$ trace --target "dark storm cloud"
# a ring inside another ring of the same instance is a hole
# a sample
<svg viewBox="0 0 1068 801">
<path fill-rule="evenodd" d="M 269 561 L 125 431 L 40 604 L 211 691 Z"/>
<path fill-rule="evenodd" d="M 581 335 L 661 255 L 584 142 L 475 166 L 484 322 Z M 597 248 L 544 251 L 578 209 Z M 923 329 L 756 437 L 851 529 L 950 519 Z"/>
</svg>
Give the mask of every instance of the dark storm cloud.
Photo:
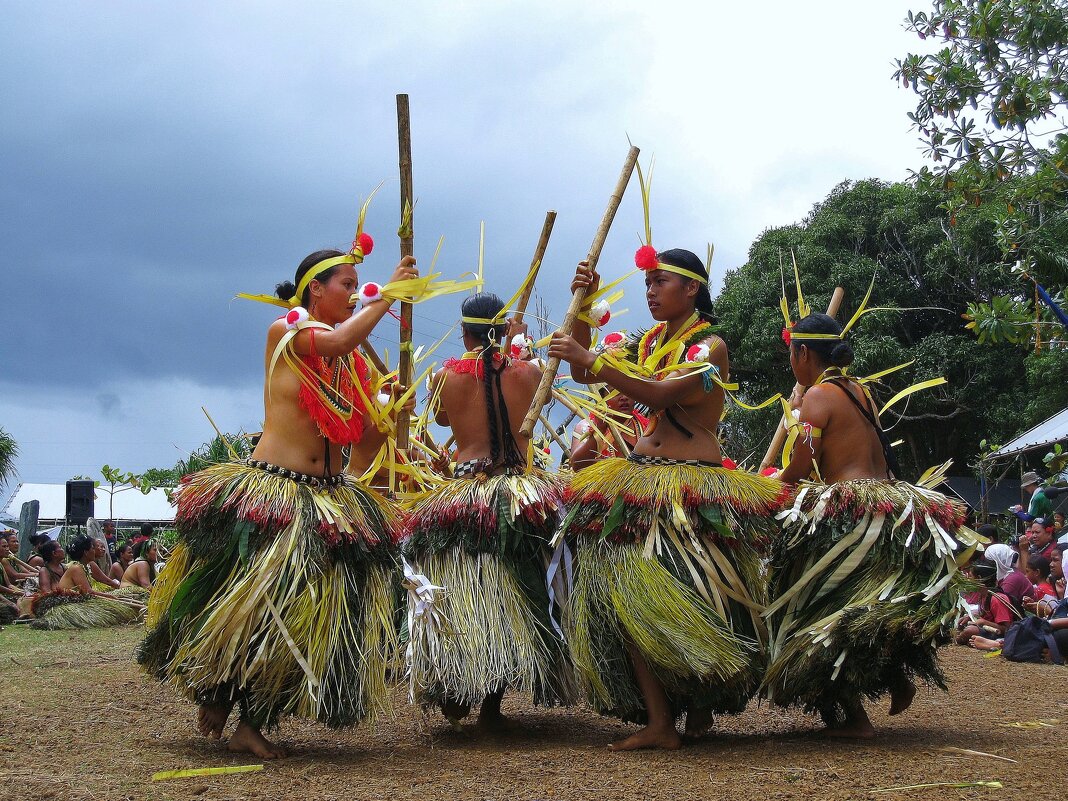
<svg viewBox="0 0 1068 801">
<path fill-rule="evenodd" d="M 507 296 L 526 267 L 546 208 L 561 212 L 541 288 L 559 315 L 566 303 L 566 275 L 586 249 L 625 150 L 621 129 L 602 132 L 610 146 L 590 151 L 599 105 L 614 89 L 612 81 L 573 78 L 556 86 L 559 69 L 581 51 L 582 27 L 531 38 L 522 14 L 501 25 L 488 13 L 481 30 L 458 28 L 441 38 L 429 31 L 403 40 L 397 33 L 398 19 L 350 12 L 287 15 L 283 6 L 258 14 L 259 6 L 234 6 L 187 15 L 183 10 L 135 5 L 47 5 L 4 6 L 0 48 L 5 179 L 0 185 L 3 233 L 0 250 L 5 275 L 17 282 L 19 303 L 46 323 L 2 369 L 13 383 L 40 381 L 41 365 L 64 365 L 48 376 L 58 386 L 93 388 L 121 378 L 183 376 L 199 382 L 256 386 L 261 374 L 261 333 L 271 310 L 231 298 L 236 291 L 270 292 L 310 250 L 347 243 L 361 196 L 386 179 L 367 224 L 380 244 L 362 272 L 384 280 L 396 258 L 396 157 L 394 93 L 406 89 L 412 94 L 418 251 L 425 269 L 439 232 L 447 236 L 439 268 L 451 275 L 475 266 L 479 220 L 487 220 L 487 271 L 494 289 Z M 455 320 L 455 299 L 421 308 L 427 340 L 445 333 L 432 319 Z"/>
</svg>

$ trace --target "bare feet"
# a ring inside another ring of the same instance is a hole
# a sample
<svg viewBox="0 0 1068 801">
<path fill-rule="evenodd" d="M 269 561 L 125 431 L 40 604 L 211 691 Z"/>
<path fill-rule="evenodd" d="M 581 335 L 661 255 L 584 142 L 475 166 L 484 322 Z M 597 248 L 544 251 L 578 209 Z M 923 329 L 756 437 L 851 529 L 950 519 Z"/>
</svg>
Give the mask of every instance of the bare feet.
<svg viewBox="0 0 1068 801">
<path fill-rule="evenodd" d="M 825 737 L 841 739 L 871 739 L 875 737 L 876 733 L 861 702 L 858 701 L 846 710 L 846 718 L 842 726 L 836 727 L 829 727 L 821 733 Z"/>
<path fill-rule="evenodd" d="M 614 751 L 626 751 L 653 748 L 668 750 L 676 750 L 681 747 L 682 741 L 677 731 L 673 726 L 669 729 L 655 729 L 647 726 L 635 734 L 622 740 L 613 743 L 608 747 Z"/>
<path fill-rule="evenodd" d="M 714 717 L 710 709 L 702 707 L 692 707 L 687 711 L 684 738 L 688 740 L 696 740 L 702 738 L 711 728 L 714 721 Z"/>
<path fill-rule="evenodd" d="M 968 644 L 972 647 L 979 650 L 990 651 L 997 650 L 1002 647 L 1002 643 L 997 640 L 976 635 L 971 637 Z"/>
<path fill-rule="evenodd" d="M 467 717 L 470 712 L 470 705 L 450 699 L 446 699 L 441 705 L 442 713 L 456 732 L 462 731 L 460 721 Z"/>
<path fill-rule="evenodd" d="M 230 751 L 250 753 L 263 759 L 279 759 L 284 758 L 288 755 L 284 749 L 266 739 L 259 730 L 241 721 L 231 737 L 227 746 Z"/>
<path fill-rule="evenodd" d="M 233 705 L 225 704 L 201 704 L 198 709 L 197 729 L 204 736 L 220 740 Z"/>
<path fill-rule="evenodd" d="M 916 687 L 911 681 L 903 680 L 900 686 L 891 691 L 891 703 L 889 711 L 890 716 L 901 714 L 911 706 L 917 692 Z"/>
</svg>

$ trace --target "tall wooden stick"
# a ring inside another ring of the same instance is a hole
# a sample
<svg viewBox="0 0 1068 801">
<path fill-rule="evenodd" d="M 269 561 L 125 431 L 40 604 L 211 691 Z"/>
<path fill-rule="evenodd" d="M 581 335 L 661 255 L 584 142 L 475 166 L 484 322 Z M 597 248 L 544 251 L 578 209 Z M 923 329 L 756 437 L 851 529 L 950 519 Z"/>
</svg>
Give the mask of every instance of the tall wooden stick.
<svg viewBox="0 0 1068 801">
<path fill-rule="evenodd" d="M 383 376 L 389 372 L 384 362 L 371 343 L 365 340 L 360 347 L 361 349 L 379 372 Z"/>
<path fill-rule="evenodd" d="M 595 235 L 586 259 L 591 268 L 595 269 L 606 238 L 634 169 L 640 150 L 633 145 L 629 151 L 623 168 L 604 215 Z M 539 387 L 522 425 L 521 432 L 528 437 L 532 436 L 536 424 L 543 409 L 551 395 L 553 383 L 559 369 L 560 359 L 552 356 L 548 361 L 544 369 Z M 574 322 L 585 300 L 587 290 L 581 289 L 574 293 L 559 331 L 569 335 L 573 328 Z"/>
<path fill-rule="evenodd" d="M 414 252 L 413 215 L 414 206 L 409 101 L 408 94 L 397 94 L 397 104 L 401 214 L 402 224 L 399 232 L 401 257 L 412 256 Z M 411 303 L 402 302 L 400 308 L 400 349 L 398 365 L 398 380 L 403 387 L 410 387 L 413 369 L 412 338 L 413 311 Z M 409 445 L 409 413 L 401 409 L 397 417 L 397 448 L 404 451 Z"/>
<path fill-rule="evenodd" d="M 528 303 L 532 293 L 555 221 L 557 214 L 553 209 L 547 212 L 531 265 L 535 273 L 518 301 L 514 316 L 517 322 L 522 323 Z"/>
<path fill-rule="evenodd" d="M 776 461 L 783 446 L 787 435 L 787 430 L 781 419 L 764 458 L 760 465 L 759 470 L 763 470 L 770 466 Z M 834 317 L 837 313 L 844 296 L 844 290 L 840 287 L 836 287 L 828 304 L 827 315 Z M 794 392 L 803 390 L 800 384 L 795 383 Z"/>
</svg>

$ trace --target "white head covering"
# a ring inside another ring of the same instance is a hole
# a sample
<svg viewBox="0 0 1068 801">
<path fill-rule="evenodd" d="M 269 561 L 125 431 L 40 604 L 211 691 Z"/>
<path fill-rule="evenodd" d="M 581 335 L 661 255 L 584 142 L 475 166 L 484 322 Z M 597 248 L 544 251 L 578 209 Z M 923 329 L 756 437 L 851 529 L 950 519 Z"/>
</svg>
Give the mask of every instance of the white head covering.
<svg viewBox="0 0 1068 801">
<path fill-rule="evenodd" d="M 996 577 L 999 582 L 1007 576 L 1013 569 L 1015 561 L 1018 555 L 1010 546 L 1003 544 L 995 544 L 988 546 L 985 550 L 985 557 L 996 565 Z"/>
</svg>

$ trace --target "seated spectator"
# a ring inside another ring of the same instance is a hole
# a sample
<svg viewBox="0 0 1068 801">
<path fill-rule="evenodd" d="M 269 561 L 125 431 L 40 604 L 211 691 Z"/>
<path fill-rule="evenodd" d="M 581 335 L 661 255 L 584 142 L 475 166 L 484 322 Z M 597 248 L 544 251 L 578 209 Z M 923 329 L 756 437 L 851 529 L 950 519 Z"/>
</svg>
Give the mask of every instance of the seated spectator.
<svg viewBox="0 0 1068 801">
<path fill-rule="evenodd" d="M 156 563 L 158 559 L 158 549 L 154 540 L 149 539 L 138 542 L 134 547 L 134 559 L 127 568 L 123 575 L 121 582 L 121 587 L 141 587 L 145 589 L 151 589 L 156 577 Z"/>
<path fill-rule="evenodd" d="M 1031 556 L 1042 556 L 1049 559 L 1056 544 L 1054 533 L 1054 526 L 1052 518 L 1036 518 L 1030 525 L 1027 535 L 1029 546 L 1029 552 Z"/>
<path fill-rule="evenodd" d="M 971 575 L 980 582 L 980 588 L 976 593 L 974 602 L 978 608 L 978 612 L 959 620 L 956 641 L 959 645 L 969 645 L 973 637 L 1002 637 L 1010 624 L 1020 617 L 1018 610 L 1004 593 L 997 591 L 996 566 L 984 560 L 977 560 L 970 568 Z"/>
<path fill-rule="evenodd" d="M 0 624 L 7 623 L 18 617 L 17 600 L 22 596 L 22 592 L 15 583 L 8 576 L 6 570 L 0 570 Z M 10 554 L 10 548 L 7 538 L 0 537 L 0 561 L 6 569 L 8 565 L 8 558 Z"/>
<path fill-rule="evenodd" d="M 18 542 L 16 537 L 3 539 L 8 549 L 8 554 L 6 558 L 0 559 L 0 571 L 4 572 L 0 578 L 6 579 L 7 584 L 11 586 L 19 586 L 27 579 L 36 579 L 38 570 L 18 559 L 17 554 Z M 14 538 L 14 547 L 10 542 Z"/>
<path fill-rule="evenodd" d="M 129 541 L 125 541 L 116 546 L 113 563 L 111 569 L 111 578 L 121 583 L 122 578 L 133 559 L 133 546 Z"/>
<path fill-rule="evenodd" d="M 98 562 L 107 555 L 107 545 L 103 539 L 93 539 L 93 557 L 87 564 L 87 568 L 90 572 L 89 578 L 94 589 L 106 592 L 118 588 L 122 581 L 114 579 L 107 575 Z"/>
<path fill-rule="evenodd" d="M 13 531 L 6 535 L 8 542 L 11 554 L 17 556 L 19 551 L 19 544 L 18 533 Z"/>
<path fill-rule="evenodd" d="M 996 544 L 1000 542 L 1001 538 L 999 530 L 994 524 L 987 523 L 979 526 L 976 530 L 978 534 L 988 540 L 989 540 L 989 544 Z"/>
<path fill-rule="evenodd" d="M 46 541 L 38 547 L 38 555 L 43 563 L 38 569 L 39 592 L 44 593 L 51 593 L 56 589 L 65 572 L 64 560 L 66 555 L 64 550 L 58 543 L 46 537 Z"/>
<path fill-rule="evenodd" d="M 39 549 L 45 544 L 52 540 L 45 534 L 36 534 L 31 536 L 30 540 L 33 551 L 28 563 L 35 568 L 39 568 L 45 564 L 45 561 L 41 555 Z"/>
<path fill-rule="evenodd" d="M 33 627 L 48 629 L 71 629 L 108 626 L 134 622 L 144 610 L 145 592 L 136 590 L 136 598 L 131 591 L 102 592 L 92 587 L 89 564 L 96 556 L 96 542 L 84 534 L 76 538 L 70 546 L 70 554 L 73 560 L 51 591 L 39 593 L 31 606 L 34 616 Z"/>
<path fill-rule="evenodd" d="M 1025 573 L 1033 587 L 1033 591 L 1028 595 L 1032 599 L 1042 599 L 1047 597 L 1056 598 L 1056 592 L 1050 580 L 1051 561 L 1043 556 L 1029 557 Z"/>
<path fill-rule="evenodd" d="M 1024 596 L 1029 594 L 1032 590 L 1032 586 L 1018 564 L 1020 557 L 1020 553 L 1028 553 L 1028 544 L 1022 538 L 1015 549 L 1009 545 L 999 544 L 988 546 L 985 551 L 985 558 L 995 566 L 997 584 L 996 589 L 1008 596 L 1018 609 L 1022 603 Z"/>
</svg>

